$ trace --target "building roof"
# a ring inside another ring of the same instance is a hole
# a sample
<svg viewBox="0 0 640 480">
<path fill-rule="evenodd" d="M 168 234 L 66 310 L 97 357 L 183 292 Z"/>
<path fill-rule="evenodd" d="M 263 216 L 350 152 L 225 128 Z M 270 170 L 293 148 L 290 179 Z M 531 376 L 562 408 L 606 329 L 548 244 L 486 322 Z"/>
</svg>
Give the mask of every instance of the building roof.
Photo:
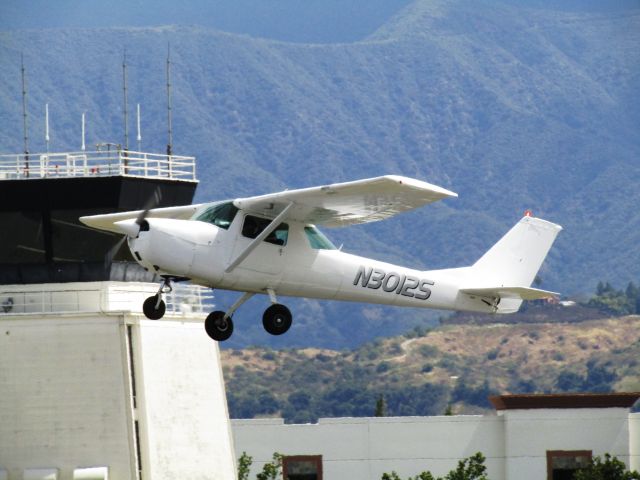
<svg viewBox="0 0 640 480">
<path fill-rule="evenodd" d="M 629 392 L 627 393 L 578 393 L 556 394 L 521 394 L 490 396 L 489 399 L 496 410 L 531 409 L 547 409 L 551 408 L 558 409 L 592 408 L 631 408 L 640 397 L 640 392 Z"/>
</svg>

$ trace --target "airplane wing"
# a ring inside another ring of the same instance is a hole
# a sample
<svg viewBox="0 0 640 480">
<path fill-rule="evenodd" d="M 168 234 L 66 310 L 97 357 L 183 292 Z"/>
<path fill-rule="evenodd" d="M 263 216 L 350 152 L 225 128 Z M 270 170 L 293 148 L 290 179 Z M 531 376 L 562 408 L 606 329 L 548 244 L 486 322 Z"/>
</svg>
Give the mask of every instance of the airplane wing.
<svg viewBox="0 0 640 480">
<path fill-rule="evenodd" d="M 420 207 L 447 197 L 457 197 L 456 193 L 422 181 L 400 176 L 385 176 L 323 186 L 292 190 L 259 196 L 238 199 L 233 202 L 237 207 L 248 212 L 267 216 L 273 218 L 283 211 L 287 206 L 291 205 L 286 215 L 286 219 L 331 227 L 336 227 L 382 220 L 402 212 Z"/>
<path fill-rule="evenodd" d="M 502 287 L 484 288 L 466 288 L 460 289 L 461 292 L 482 297 L 492 297 L 516 299 L 527 300 L 534 300 L 548 298 L 554 298 L 559 297 L 559 293 L 528 287 L 510 287 L 500 286 Z"/>
<path fill-rule="evenodd" d="M 138 210 L 136 211 L 131 211 L 80 217 L 80 221 L 86 225 L 96 229 L 108 231 L 120 234 L 125 233 L 115 223 L 123 220 L 136 219 L 144 210 Z M 161 218 L 189 219 L 202 204 L 190 205 L 174 207 L 155 208 L 148 211 L 147 217 L 152 218 L 156 217 Z"/>
</svg>

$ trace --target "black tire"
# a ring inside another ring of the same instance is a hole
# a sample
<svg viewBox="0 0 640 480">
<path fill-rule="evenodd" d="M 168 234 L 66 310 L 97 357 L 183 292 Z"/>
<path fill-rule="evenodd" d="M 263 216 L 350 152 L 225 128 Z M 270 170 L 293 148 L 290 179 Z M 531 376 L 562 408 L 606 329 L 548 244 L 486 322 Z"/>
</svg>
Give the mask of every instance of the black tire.
<svg viewBox="0 0 640 480">
<path fill-rule="evenodd" d="M 208 315 L 205 321 L 205 329 L 209 337 L 217 341 L 224 341 L 231 337 L 234 328 L 232 319 L 230 317 L 225 319 L 225 312 L 221 311 L 214 311 Z"/>
<path fill-rule="evenodd" d="M 147 298 L 143 303 L 143 312 L 146 317 L 152 320 L 156 320 L 160 319 L 164 316 L 166 309 L 166 305 L 164 301 L 160 299 L 160 304 L 156 310 L 156 306 L 158 299 L 158 295 L 155 295 Z"/>
<path fill-rule="evenodd" d="M 263 326 L 268 333 L 272 335 L 281 335 L 287 332 L 291 326 L 292 322 L 292 315 L 289 309 L 285 306 L 281 304 L 274 304 L 265 310 L 263 317 Z"/>
</svg>

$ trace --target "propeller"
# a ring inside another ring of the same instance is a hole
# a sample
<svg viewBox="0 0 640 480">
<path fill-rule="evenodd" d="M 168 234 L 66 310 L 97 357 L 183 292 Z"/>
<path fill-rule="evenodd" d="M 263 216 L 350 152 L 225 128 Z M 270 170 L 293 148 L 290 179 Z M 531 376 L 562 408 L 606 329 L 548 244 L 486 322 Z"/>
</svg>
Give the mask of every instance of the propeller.
<svg viewBox="0 0 640 480">
<path fill-rule="evenodd" d="M 138 226 L 137 232 L 148 230 L 148 226 L 146 219 L 150 211 L 158 206 L 162 200 L 162 193 L 159 186 L 156 186 L 153 193 L 145 203 L 142 210 L 135 220 L 135 222 Z M 125 235 L 105 254 L 104 261 L 104 266 L 105 270 L 108 270 L 112 263 L 114 258 L 120 250 L 129 236 L 135 236 L 133 231 L 129 234 Z M 122 222 L 130 223 L 130 220 L 126 220 Z"/>
</svg>

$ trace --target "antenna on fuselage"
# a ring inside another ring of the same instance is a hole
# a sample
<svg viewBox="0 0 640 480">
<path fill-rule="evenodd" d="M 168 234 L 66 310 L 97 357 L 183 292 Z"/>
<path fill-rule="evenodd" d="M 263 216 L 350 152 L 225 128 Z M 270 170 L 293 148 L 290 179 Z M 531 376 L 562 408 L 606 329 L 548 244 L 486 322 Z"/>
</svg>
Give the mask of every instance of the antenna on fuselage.
<svg viewBox="0 0 640 480">
<path fill-rule="evenodd" d="M 23 117 L 23 132 L 24 144 L 25 166 L 25 176 L 29 178 L 29 160 L 28 137 L 28 123 L 27 119 L 26 98 L 27 94 L 26 85 L 26 75 L 25 71 L 23 54 L 21 52 L 21 65 L 22 87 L 22 95 Z"/>
</svg>

